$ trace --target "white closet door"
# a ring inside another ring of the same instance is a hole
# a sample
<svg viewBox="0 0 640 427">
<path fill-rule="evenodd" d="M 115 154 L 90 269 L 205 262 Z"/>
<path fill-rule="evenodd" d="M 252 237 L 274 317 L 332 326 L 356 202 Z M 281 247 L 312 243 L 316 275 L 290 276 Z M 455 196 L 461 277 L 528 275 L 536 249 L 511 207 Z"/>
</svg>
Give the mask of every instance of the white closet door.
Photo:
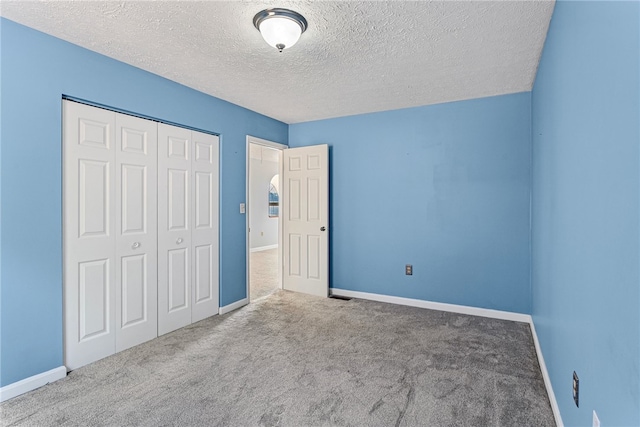
<svg viewBox="0 0 640 427">
<path fill-rule="evenodd" d="M 219 138 L 213 135 L 196 132 L 192 132 L 193 149 L 192 164 L 192 198 L 193 202 L 192 217 L 191 251 L 193 255 L 192 270 L 192 322 L 196 322 L 218 313 L 219 302 L 218 279 L 219 264 L 218 247 L 218 168 Z"/>
<path fill-rule="evenodd" d="M 157 336 L 157 142 L 157 123 L 152 121 L 113 112 L 116 118 L 116 171 L 115 175 L 116 197 L 116 275 L 115 279 L 116 287 L 116 353 L 151 339 Z"/>
<path fill-rule="evenodd" d="M 158 128 L 158 261 L 159 265 L 158 278 L 158 336 L 191 324 L 191 215 L 191 162 L 192 150 L 191 131 L 159 123 Z"/>
<path fill-rule="evenodd" d="M 219 140 L 217 136 L 208 135 L 69 101 L 64 101 L 63 145 L 64 269 L 65 363 L 69 369 L 74 369 L 217 313 L 219 302 L 218 279 L 218 170 Z"/>
<path fill-rule="evenodd" d="M 65 365 L 71 370 L 115 353 L 115 335 L 114 321 L 115 316 L 115 225 L 113 205 L 116 196 L 112 178 L 115 160 L 115 117 L 112 112 L 64 100 L 63 109 L 63 136 L 64 260 L 64 317 Z"/>
</svg>

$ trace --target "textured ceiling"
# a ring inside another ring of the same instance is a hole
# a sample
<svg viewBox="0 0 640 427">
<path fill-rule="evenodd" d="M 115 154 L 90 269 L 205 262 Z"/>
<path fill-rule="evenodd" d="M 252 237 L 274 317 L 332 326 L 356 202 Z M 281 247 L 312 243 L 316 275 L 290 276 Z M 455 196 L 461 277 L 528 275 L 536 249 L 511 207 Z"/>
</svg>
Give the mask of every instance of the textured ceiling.
<svg viewBox="0 0 640 427">
<path fill-rule="evenodd" d="M 291 123 L 482 97 L 531 90 L 554 5 L 553 1 L 415 1 L 331 1 L 281 1 L 277 2 L 257 1 L 135 1 L 62 1 L 30 2 L 1 0 L 0 14 L 7 18 L 287 123 Z M 305 16 L 310 26 L 295 46 L 281 53 L 267 45 L 253 26 L 252 19 L 257 12 L 268 7 L 292 8 Z"/>
</svg>

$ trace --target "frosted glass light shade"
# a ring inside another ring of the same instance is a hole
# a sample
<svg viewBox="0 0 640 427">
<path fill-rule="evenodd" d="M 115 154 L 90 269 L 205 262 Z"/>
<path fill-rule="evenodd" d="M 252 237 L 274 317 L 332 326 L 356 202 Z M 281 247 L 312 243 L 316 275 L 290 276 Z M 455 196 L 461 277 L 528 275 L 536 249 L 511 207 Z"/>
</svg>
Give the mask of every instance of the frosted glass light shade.
<svg viewBox="0 0 640 427">
<path fill-rule="evenodd" d="M 259 29 L 264 40 L 270 45 L 280 50 L 292 47 L 299 39 L 302 33 L 302 30 L 299 24 L 288 18 L 275 16 L 261 22 Z"/>
<path fill-rule="evenodd" d="M 278 8 L 272 8 L 261 11 L 255 15 L 253 21 L 254 25 L 260 32 L 265 41 L 270 45 L 276 48 L 281 52 L 285 49 L 292 47 L 299 39 L 302 33 L 304 33 L 307 27 L 307 21 L 303 16 L 296 12 L 288 9 Z"/>
</svg>

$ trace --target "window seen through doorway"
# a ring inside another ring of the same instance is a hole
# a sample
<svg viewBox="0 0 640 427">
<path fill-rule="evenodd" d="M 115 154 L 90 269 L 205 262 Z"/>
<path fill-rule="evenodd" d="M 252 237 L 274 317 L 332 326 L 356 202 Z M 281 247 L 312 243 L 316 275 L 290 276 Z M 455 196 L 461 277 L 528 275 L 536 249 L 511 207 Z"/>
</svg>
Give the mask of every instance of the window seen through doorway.
<svg viewBox="0 0 640 427">
<path fill-rule="evenodd" d="M 279 176 L 277 173 L 271 180 L 269 188 L 269 192 L 268 216 L 272 218 L 279 216 Z"/>
</svg>

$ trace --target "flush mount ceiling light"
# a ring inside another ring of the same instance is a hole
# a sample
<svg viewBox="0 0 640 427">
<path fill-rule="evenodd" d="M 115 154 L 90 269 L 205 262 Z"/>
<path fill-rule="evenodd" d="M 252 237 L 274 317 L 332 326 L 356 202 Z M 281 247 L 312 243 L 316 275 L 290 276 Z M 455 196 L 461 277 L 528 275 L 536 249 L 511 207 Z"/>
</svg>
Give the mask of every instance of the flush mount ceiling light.
<svg viewBox="0 0 640 427">
<path fill-rule="evenodd" d="M 299 39 L 301 35 L 307 28 L 307 21 L 303 16 L 296 12 L 288 9 L 278 8 L 270 8 L 262 11 L 256 14 L 253 20 L 254 25 L 260 32 L 265 41 L 270 45 L 276 48 L 281 52 L 285 49 L 292 47 Z"/>
</svg>

